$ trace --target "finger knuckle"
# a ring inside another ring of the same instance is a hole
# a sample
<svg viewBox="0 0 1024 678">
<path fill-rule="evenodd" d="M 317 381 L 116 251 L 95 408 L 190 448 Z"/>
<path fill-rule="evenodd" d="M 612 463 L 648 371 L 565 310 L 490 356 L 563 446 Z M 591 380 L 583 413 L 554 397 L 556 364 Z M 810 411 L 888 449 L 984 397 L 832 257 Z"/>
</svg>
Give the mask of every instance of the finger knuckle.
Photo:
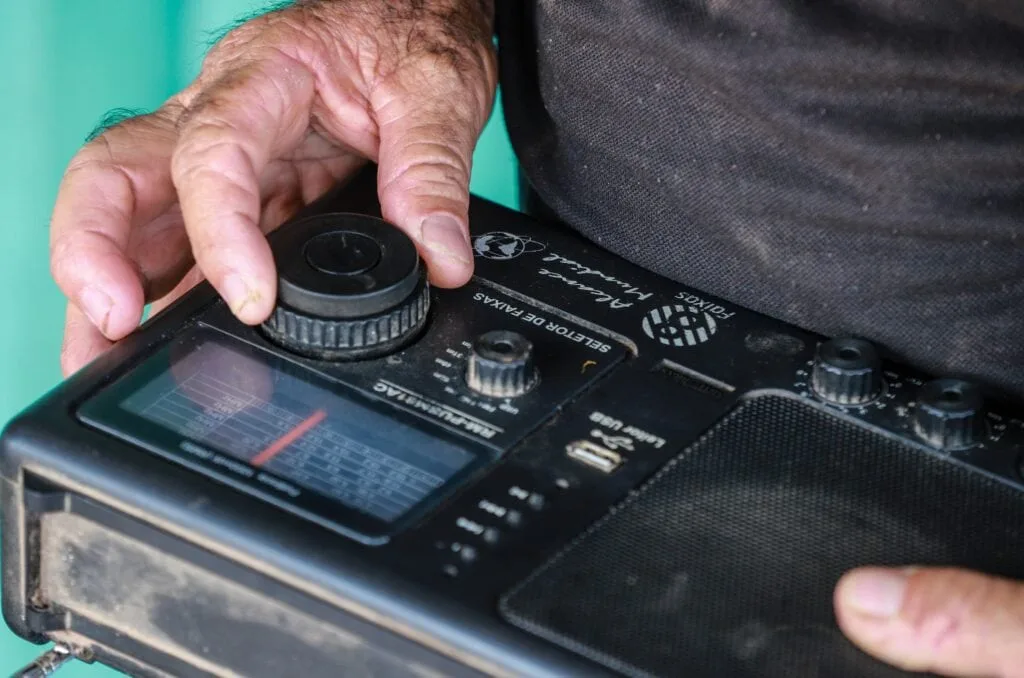
<svg viewBox="0 0 1024 678">
<path fill-rule="evenodd" d="M 302 63 L 277 48 L 263 48 L 252 55 L 251 60 L 223 73 L 217 80 L 209 83 L 195 95 L 188 108 L 177 120 L 178 137 L 187 137 L 210 127 L 219 136 L 230 136 L 241 143 L 268 129 L 286 128 L 290 123 L 301 122 L 308 125 L 308 110 L 315 94 L 315 86 L 312 75 Z"/>
<path fill-rule="evenodd" d="M 175 121 L 180 107 L 176 97 L 169 100 L 157 110 L 150 113 L 133 112 L 126 109 L 116 109 L 108 113 L 97 127 L 87 138 L 85 143 L 69 164 L 68 169 L 72 171 L 81 165 L 95 162 L 113 164 L 122 164 L 131 152 L 141 146 L 150 147 L 149 141 L 173 139 Z"/>
<path fill-rule="evenodd" d="M 183 138 L 172 155 L 171 171 L 172 177 L 177 186 L 196 185 L 197 182 L 212 178 L 222 183 L 227 182 L 236 188 L 246 187 L 254 179 L 255 173 L 253 159 L 242 143 L 237 140 L 229 133 L 222 133 L 220 128 L 213 126 L 198 127 Z"/>
<path fill-rule="evenodd" d="M 77 237 L 69 235 L 55 239 L 50 248 L 50 265 L 52 274 L 58 284 L 63 284 L 67 277 L 66 273 L 75 269 L 75 258 L 80 249 L 77 245 Z"/>
<path fill-rule="evenodd" d="M 463 118 L 469 117 L 483 107 L 489 108 L 496 86 L 496 80 L 490 76 L 490 70 L 476 54 L 476 50 L 461 48 L 453 48 L 445 50 L 417 53 L 406 58 L 401 69 L 396 70 L 394 77 L 381 81 L 382 88 L 392 87 L 400 91 L 430 92 L 433 100 L 444 104 L 451 112 L 460 113 Z"/>
<path fill-rule="evenodd" d="M 88 236 L 81 233 L 73 233 L 55 239 L 50 248 L 50 264 L 52 276 L 59 285 L 64 286 L 74 274 L 80 272 L 80 267 L 87 244 Z"/>
<path fill-rule="evenodd" d="M 410 198 L 424 198 L 429 197 L 436 200 L 441 199 L 457 204 L 466 203 L 466 191 L 463 185 L 457 182 L 438 177 L 436 174 L 431 174 L 428 168 L 423 168 L 423 172 L 414 170 L 406 173 L 389 188 L 393 192 L 398 192 Z"/>
<path fill-rule="evenodd" d="M 194 233 L 191 238 L 191 245 L 193 257 L 201 269 L 199 273 L 209 277 L 219 277 L 227 266 L 227 262 L 239 260 L 247 250 L 244 245 L 245 241 L 224 238 L 222 234 L 216 232 L 204 231 Z M 257 224 L 255 215 L 240 209 L 231 209 L 218 214 L 220 220 L 233 222 L 250 226 L 255 229 Z"/>
<path fill-rule="evenodd" d="M 453 181 L 463 182 L 470 174 L 470 160 L 467 154 L 462 151 L 462 141 L 457 133 L 444 125 L 421 125 L 404 135 L 397 150 L 401 157 L 410 158 L 403 169 L 417 171 L 429 171 L 435 174 L 442 174 Z"/>
<path fill-rule="evenodd" d="M 215 271 L 209 270 L 213 262 L 220 261 L 228 250 L 214 238 L 197 237 L 192 240 L 192 251 L 194 259 L 203 267 L 209 277 L 217 277 Z"/>
<path fill-rule="evenodd" d="M 91 192 L 102 196 L 105 211 L 109 211 L 114 218 L 121 220 L 129 220 L 134 209 L 135 197 L 132 178 L 123 166 L 95 156 L 81 155 L 72 160 L 65 172 L 63 181 L 65 189 L 73 183 L 81 182 Z M 93 215 L 77 215 L 87 218 Z"/>
<path fill-rule="evenodd" d="M 79 151 L 69 162 L 64 171 L 62 181 L 65 185 L 82 177 L 89 179 L 108 170 L 113 164 L 107 154 L 102 154 L 93 146 L 89 145 Z"/>
<path fill-rule="evenodd" d="M 373 3 L 371 30 L 376 46 L 374 51 L 377 57 L 372 83 L 386 85 L 394 80 L 411 82 L 426 80 L 448 92 L 465 89 L 466 84 L 496 81 L 496 52 L 492 40 L 493 11 L 488 2 L 473 3 L 456 0 L 437 0 L 427 3 L 389 3 L 383 11 L 377 3 Z"/>
<path fill-rule="evenodd" d="M 434 138 L 448 141 L 452 145 L 463 146 L 476 139 L 486 123 L 493 105 L 493 90 L 489 94 L 483 87 L 470 85 L 435 73 L 414 69 L 401 78 L 380 86 L 374 91 L 371 99 L 378 122 L 382 127 L 397 126 L 414 130 L 420 129 Z"/>
<path fill-rule="evenodd" d="M 381 194 L 396 192 L 411 195 L 423 195 L 444 196 L 459 202 L 465 202 L 468 189 L 468 181 L 469 169 L 463 160 L 453 153 L 437 149 L 432 153 L 419 155 L 397 169 L 381 188 Z M 424 146 L 433 146 L 424 142 Z"/>
<path fill-rule="evenodd" d="M 409 204 L 408 214 L 412 216 L 423 217 L 433 214 L 445 214 L 459 220 L 465 220 L 468 211 L 465 198 L 449 187 L 436 186 L 438 187 L 423 186 L 418 190 L 411 191 L 406 194 Z"/>
<path fill-rule="evenodd" d="M 114 140 L 117 130 L 109 129 L 95 137 L 81 147 L 68 163 L 65 169 L 63 179 L 67 180 L 83 173 L 87 175 L 109 172 L 118 165 L 119 155 L 118 150 L 121 145 Z"/>
<path fill-rule="evenodd" d="M 51 248 L 51 273 L 57 283 L 63 287 L 69 288 L 88 277 L 90 271 L 116 267 L 120 264 L 121 256 L 120 245 L 103 232 L 86 229 L 56 239 Z"/>
<path fill-rule="evenodd" d="M 381 19 L 381 25 L 393 35 L 404 36 L 404 48 L 409 53 L 433 54 L 447 60 L 461 60 L 473 46 L 490 43 L 492 20 L 491 13 L 479 3 L 469 3 L 456 0 L 436 0 L 430 3 L 394 3 Z"/>
<path fill-rule="evenodd" d="M 292 5 L 242 19 L 229 26 L 215 42 L 204 59 L 199 78 L 202 82 L 212 82 L 220 79 L 224 73 L 253 62 L 273 51 L 295 58 L 317 54 L 323 52 L 324 42 L 320 37 L 323 32 L 319 14 L 304 3 Z"/>
<path fill-rule="evenodd" d="M 255 120 L 264 103 L 253 85 L 253 73 L 255 66 L 251 64 L 244 67 L 224 73 L 217 81 L 209 84 L 198 92 L 187 110 L 182 113 L 177 122 L 177 128 L 179 136 L 188 134 L 198 128 L 213 127 L 223 132 L 236 132 L 245 126 L 246 120 Z"/>
</svg>

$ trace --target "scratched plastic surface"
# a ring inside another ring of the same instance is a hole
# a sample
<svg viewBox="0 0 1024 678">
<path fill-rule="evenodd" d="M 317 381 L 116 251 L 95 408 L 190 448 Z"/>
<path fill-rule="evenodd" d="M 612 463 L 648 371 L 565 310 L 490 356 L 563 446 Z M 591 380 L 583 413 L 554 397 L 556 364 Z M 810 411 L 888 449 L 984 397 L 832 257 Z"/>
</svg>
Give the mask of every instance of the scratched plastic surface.
<svg viewBox="0 0 1024 678">
<path fill-rule="evenodd" d="M 266 0 L 100 0 L 85 3 L 63 0 L 36 0 L 32 2 L 0 2 L 0 61 L 8 66 L 0 74 L 0 165 L 0 247 L 5 256 L 0 271 L 0 342 L 0 425 L 59 380 L 59 357 L 65 301 L 51 279 L 48 266 L 48 220 L 62 171 L 89 132 L 113 108 L 152 109 L 193 77 L 213 35 L 236 18 L 266 6 Z M 514 157 L 509 147 L 499 109 L 495 113 L 474 154 L 473 192 L 513 208 L 517 204 Z M 35 658 L 43 649 L 18 639 L 0 623 L 0 675 L 6 675 Z M 108 669 L 77 664 L 58 672 L 58 677 L 112 677 L 118 674 Z"/>
</svg>

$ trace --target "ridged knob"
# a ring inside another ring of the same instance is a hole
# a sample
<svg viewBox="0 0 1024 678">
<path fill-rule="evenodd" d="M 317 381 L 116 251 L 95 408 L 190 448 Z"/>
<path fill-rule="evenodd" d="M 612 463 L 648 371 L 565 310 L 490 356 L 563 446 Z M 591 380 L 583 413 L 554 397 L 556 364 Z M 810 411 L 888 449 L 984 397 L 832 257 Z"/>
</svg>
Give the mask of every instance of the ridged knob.
<svg viewBox="0 0 1024 678">
<path fill-rule="evenodd" d="M 984 436 L 984 398 L 977 386 L 966 381 L 955 379 L 939 379 L 925 384 L 919 392 L 914 417 L 915 432 L 927 444 L 942 450 L 954 450 L 968 448 Z"/>
<path fill-rule="evenodd" d="M 869 342 L 859 338 L 846 337 L 829 340 L 820 345 L 812 370 L 811 384 L 815 393 L 823 399 L 836 404 L 847 406 L 863 405 L 875 399 L 880 393 L 883 386 L 881 360 L 874 346 Z"/>
<path fill-rule="evenodd" d="M 467 366 L 466 382 L 471 389 L 485 396 L 499 398 L 510 398 L 520 396 L 530 391 L 540 379 L 534 362 L 532 344 L 522 335 L 509 331 L 492 331 L 482 335 L 474 342 Z"/>
<path fill-rule="evenodd" d="M 352 214 L 328 214 L 311 217 L 283 226 L 274 243 L 274 251 L 279 277 L 277 306 L 262 328 L 268 339 L 295 353 L 320 360 L 351 360 L 375 358 L 400 349 L 417 336 L 426 323 L 430 305 L 430 294 L 425 268 L 411 239 L 395 226 L 374 217 Z"/>
</svg>

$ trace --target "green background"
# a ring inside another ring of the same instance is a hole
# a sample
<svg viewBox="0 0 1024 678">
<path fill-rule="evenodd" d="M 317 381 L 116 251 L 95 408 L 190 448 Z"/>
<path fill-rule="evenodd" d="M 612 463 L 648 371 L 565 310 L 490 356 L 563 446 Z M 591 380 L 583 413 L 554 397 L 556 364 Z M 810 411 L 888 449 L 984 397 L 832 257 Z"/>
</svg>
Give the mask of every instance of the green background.
<svg viewBox="0 0 1024 678">
<path fill-rule="evenodd" d="M 112 108 L 152 109 L 194 77 L 209 43 L 225 24 L 268 5 L 265 1 L 247 0 L 0 0 L 0 120 L 0 327 L 0 425 L 60 380 L 59 357 L 65 300 L 50 278 L 48 264 L 48 220 L 63 169 L 94 126 Z M 516 206 L 515 160 L 504 131 L 498 108 L 476 149 L 472 191 L 508 206 Z M 0 624 L 0 676 L 5 676 L 34 658 L 42 649 L 18 639 Z M 75 664 L 57 675 L 70 677 L 114 675 L 108 669 Z"/>
</svg>

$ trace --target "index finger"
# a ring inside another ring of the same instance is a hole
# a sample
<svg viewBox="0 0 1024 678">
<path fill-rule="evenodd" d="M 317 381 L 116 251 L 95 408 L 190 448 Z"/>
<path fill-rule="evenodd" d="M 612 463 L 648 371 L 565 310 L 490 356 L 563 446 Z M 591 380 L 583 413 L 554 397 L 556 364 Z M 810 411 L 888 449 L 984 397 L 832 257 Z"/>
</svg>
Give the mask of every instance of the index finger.
<svg viewBox="0 0 1024 678">
<path fill-rule="evenodd" d="M 272 49 L 241 68 L 231 71 L 200 94 L 180 130 L 179 142 L 172 159 L 172 174 L 197 266 L 215 289 L 226 300 L 236 317 L 249 324 L 259 324 L 271 314 L 276 294 L 276 280 L 272 253 L 259 226 L 261 202 L 258 179 L 271 159 L 299 145 L 306 132 L 315 90 L 313 75 L 299 61 Z"/>
</svg>

